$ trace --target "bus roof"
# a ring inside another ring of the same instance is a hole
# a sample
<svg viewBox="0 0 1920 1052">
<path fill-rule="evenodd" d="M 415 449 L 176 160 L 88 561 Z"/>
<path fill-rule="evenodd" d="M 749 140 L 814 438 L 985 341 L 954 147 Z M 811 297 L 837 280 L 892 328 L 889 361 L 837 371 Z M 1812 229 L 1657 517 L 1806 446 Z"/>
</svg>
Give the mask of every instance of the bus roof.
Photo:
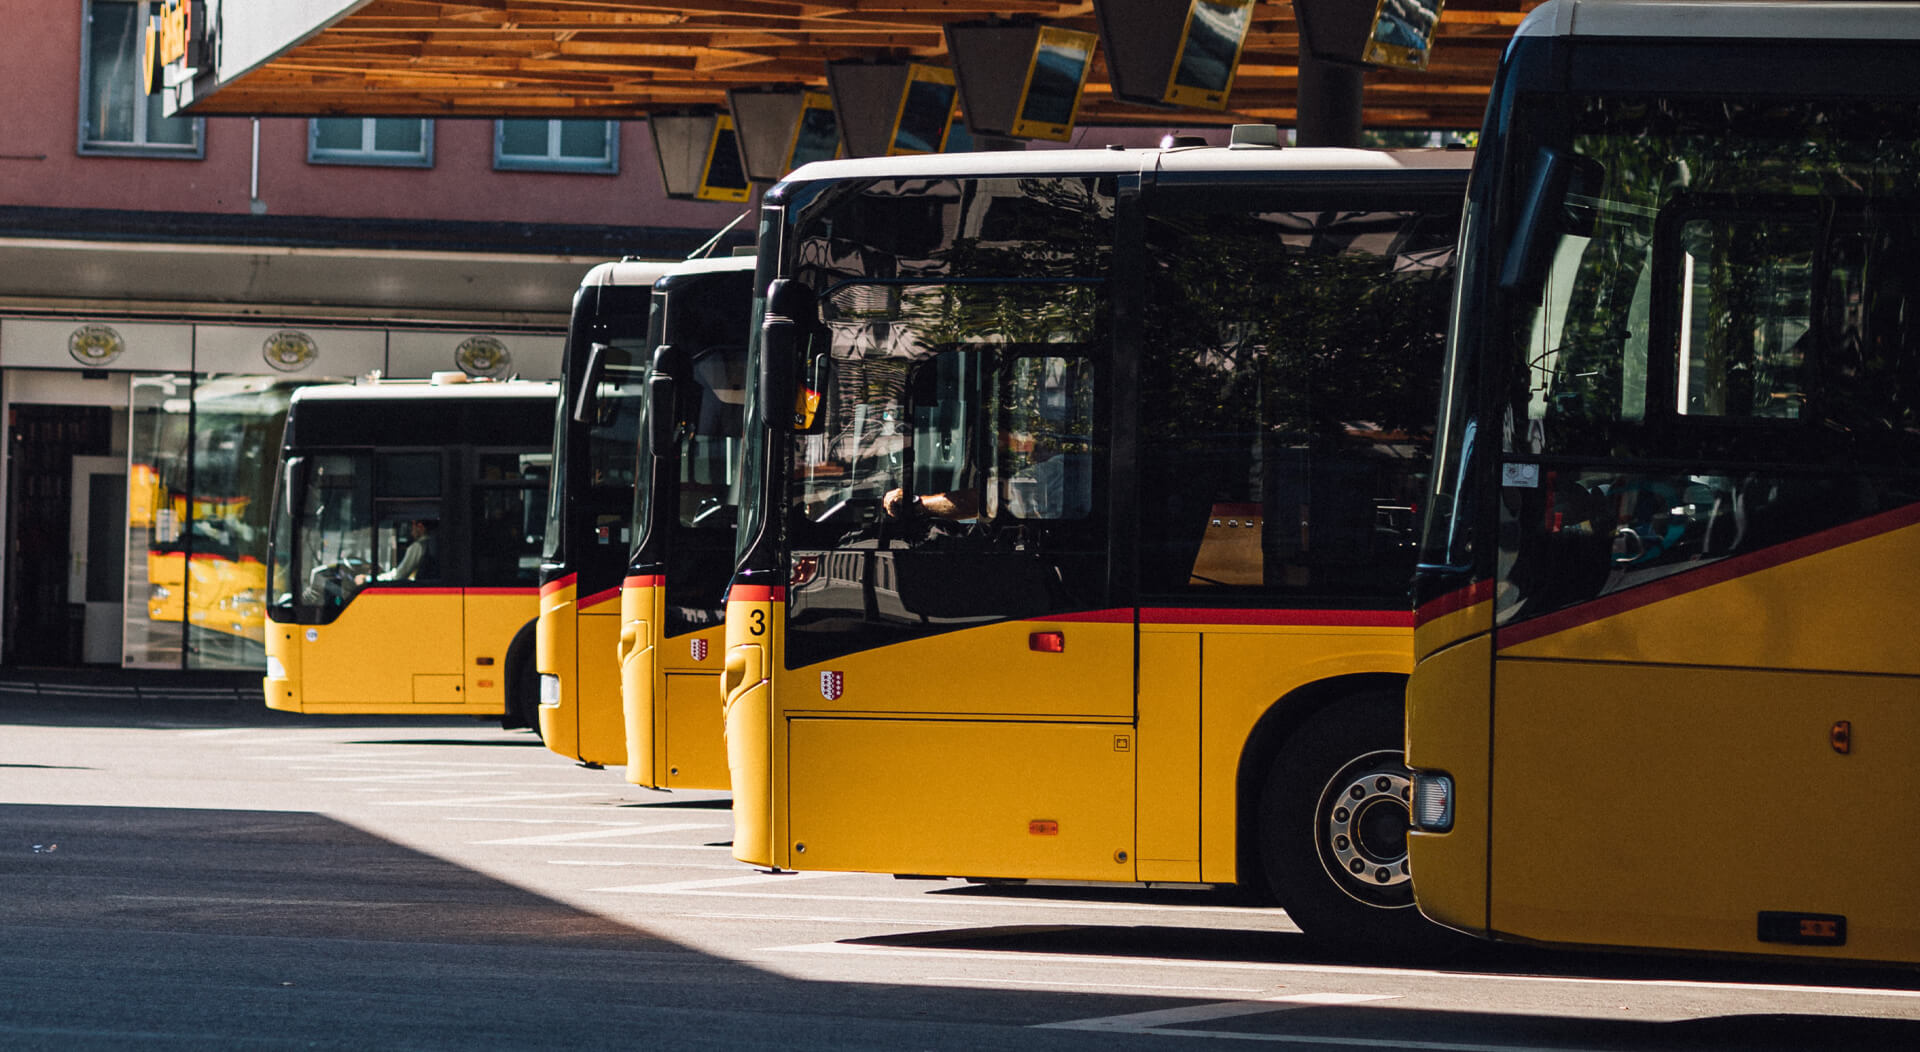
<svg viewBox="0 0 1920 1052">
<path fill-rule="evenodd" d="M 1751 39 L 1858 39 L 1874 41 L 1920 38 L 1920 3 L 1873 0 L 1550 0 L 1531 12 L 1516 31 L 1515 37 L 1548 36 Z"/>
<path fill-rule="evenodd" d="M 580 282 L 583 287 L 598 286 L 649 286 L 660 277 L 682 261 L 664 260 L 647 260 L 629 258 L 598 264 L 591 268 Z"/>
<path fill-rule="evenodd" d="M 785 178 L 786 183 L 871 178 L 936 178 L 1057 175 L 1115 175 L 1146 171 L 1189 173 L 1218 172 L 1329 172 L 1469 169 L 1472 156 L 1471 150 L 1442 148 L 1383 150 L 1315 147 L 1206 147 L 993 151 L 850 159 L 813 162 L 798 169 Z"/>
<path fill-rule="evenodd" d="M 722 273 L 753 269 L 757 263 L 754 255 L 733 255 L 729 254 L 688 260 L 671 265 L 663 273 L 663 277 L 698 274 Z"/>
<path fill-rule="evenodd" d="M 558 383 L 553 381 L 512 380 L 504 381 L 482 380 L 443 381 L 382 379 L 377 381 L 348 384 L 322 384 L 303 387 L 292 392 L 291 401 L 360 402 L 405 401 L 421 399 L 506 399 L 519 398 L 552 400 L 558 396 Z"/>
</svg>

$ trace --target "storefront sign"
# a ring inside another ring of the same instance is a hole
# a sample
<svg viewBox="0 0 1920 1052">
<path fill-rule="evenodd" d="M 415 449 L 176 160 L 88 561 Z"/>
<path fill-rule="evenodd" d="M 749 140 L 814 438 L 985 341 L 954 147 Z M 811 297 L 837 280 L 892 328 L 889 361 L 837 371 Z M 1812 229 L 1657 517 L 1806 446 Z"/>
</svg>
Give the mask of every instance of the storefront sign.
<svg viewBox="0 0 1920 1052">
<path fill-rule="evenodd" d="M 70 356 L 84 367 L 93 368 L 104 367 L 120 357 L 126 346 L 125 341 L 117 331 L 108 325 L 90 324 L 74 329 L 68 340 L 68 348 Z"/>
<path fill-rule="evenodd" d="M 281 330 L 273 333 L 264 340 L 262 357 L 269 366 L 280 372 L 297 372 L 303 370 L 317 358 L 318 349 L 314 340 L 305 333 L 294 330 Z"/>
<path fill-rule="evenodd" d="M 503 342 L 493 336 L 475 335 L 461 342 L 455 350 L 455 363 L 466 374 L 473 377 L 502 378 L 511 373 L 513 362 L 511 353 Z"/>
</svg>

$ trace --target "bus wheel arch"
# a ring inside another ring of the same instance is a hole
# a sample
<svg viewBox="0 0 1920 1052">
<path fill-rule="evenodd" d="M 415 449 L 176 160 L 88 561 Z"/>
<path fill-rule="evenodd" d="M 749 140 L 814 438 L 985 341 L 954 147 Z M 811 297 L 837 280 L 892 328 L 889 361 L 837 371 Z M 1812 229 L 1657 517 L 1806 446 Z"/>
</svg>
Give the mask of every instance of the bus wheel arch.
<svg viewBox="0 0 1920 1052">
<path fill-rule="evenodd" d="M 1354 676 L 1315 685 L 1277 702 L 1256 728 L 1239 770 L 1242 877 L 1258 883 L 1311 938 L 1361 950 L 1409 949 L 1433 943 L 1442 931 L 1417 913 L 1406 865 L 1406 837 L 1410 787 L 1404 761 L 1404 676 Z"/>
<path fill-rule="evenodd" d="M 539 681 L 536 666 L 535 639 L 537 620 L 529 620 L 515 635 L 506 652 L 504 674 L 505 702 L 502 726 L 507 729 L 527 728 L 539 737 Z"/>
</svg>

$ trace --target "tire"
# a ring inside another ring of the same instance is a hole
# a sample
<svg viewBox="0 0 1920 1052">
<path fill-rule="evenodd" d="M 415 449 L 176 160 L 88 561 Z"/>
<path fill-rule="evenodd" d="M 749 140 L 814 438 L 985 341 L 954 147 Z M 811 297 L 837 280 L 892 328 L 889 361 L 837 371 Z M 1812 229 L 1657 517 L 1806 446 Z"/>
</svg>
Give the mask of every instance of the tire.
<svg viewBox="0 0 1920 1052">
<path fill-rule="evenodd" d="M 531 624 L 516 637 L 509 648 L 506 660 L 506 711 L 502 721 L 503 727 L 509 729 L 521 727 L 531 730 L 537 738 L 541 738 L 538 710 L 539 698 L 539 682 L 535 664 Z"/>
<path fill-rule="evenodd" d="M 1337 701 L 1308 717 L 1282 744 L 1265 778 L 1257 814 L 1259 855 L 1274 896 L 1296 924 L 1316 943 L 1363 955 L 1432 953 L 1465 943 L 1464 938 L 1426 919 L 1415 909 L 1406 853 L 1411 780 L 1404 764 L 1404 698 L 1398 691 L 1372 691 Z"/>
</svg>

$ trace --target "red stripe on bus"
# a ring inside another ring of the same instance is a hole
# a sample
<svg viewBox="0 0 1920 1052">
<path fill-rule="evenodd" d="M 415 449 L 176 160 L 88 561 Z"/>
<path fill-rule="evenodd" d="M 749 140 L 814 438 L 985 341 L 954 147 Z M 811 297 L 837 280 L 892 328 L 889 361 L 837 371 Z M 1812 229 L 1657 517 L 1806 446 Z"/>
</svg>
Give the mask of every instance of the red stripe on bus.
<svg viewBox="0 0 1920 1052">
<path fill-rule="evenodd" d="M 1425 624 L 1444 616 L 1455 613 L 1491 599 L 1494 594 L 1494 583 L 1490 580 L 1481 580 L 1459 589 L 1442 595 L 1415 608 L 1415 625 Z"/>
<path fill-rule="evenodd" d="M 575 586 L 577 582 L 577 574 L 569 574 L 559 578 L 545 583 L 539 588 L 540 595 L 545 596 L 562 589 Z"/>
<path fill-rule="evenodd" d="M 538 594 L 538 589 L 525 587 L 470 587 L 465 589 L 466 595 L 493 596 L 534 596 Z"/>
<path fill-rule="evenodd" d="M 623 582 L 623 588 L 660 587 L 664 586 L 664 575 L 635 575 L 626 577 Z"/>
<path fill-rule="evenodd" d="M 736 584 L 730 587 L 727 602 L 786 602 L 786 588 L 782 586 L 743 585 Z"/>
<path fill-rule="evenodd" d="M 1496 650 L 1516 646 L 1553 634 L 1778 566 L 1920 524 L 1920 503 L 1915 503 L 1749 553 L 1676 574 L 1496 631 Z"/>
<path fill-rule="evenodd" d="M 360 594 L 367 595 L 394 595 L 417 596 L 446 595 L 461 595 L 463 590 L 457 587 L 438 587 L 394 586 L 384 585 L 370 589 Z"/>
<path fill-rule="evenodd" d="M 1140 615 L 1142 624 L 1197 624 L 1281 626 L 1410 628 L 1413 622 L 1411 610 L 1303 609 L 1232 609 L 1142 608 Z"/>
<path fill-rule="evenodd" d="M 583 609 L 618 599 L 620 592 L 620 588 L 612 588 L 590 595 L 579 600 L 577 604 L 579 608 Z"/>
<path fill-rule="evenodd" d="M 1038 616 L 1027 620 L 1090 623 L 1132 623 L 1135 619 L 1135 608 L 1109 608 L 1107 609 Z"/>
</svg>

